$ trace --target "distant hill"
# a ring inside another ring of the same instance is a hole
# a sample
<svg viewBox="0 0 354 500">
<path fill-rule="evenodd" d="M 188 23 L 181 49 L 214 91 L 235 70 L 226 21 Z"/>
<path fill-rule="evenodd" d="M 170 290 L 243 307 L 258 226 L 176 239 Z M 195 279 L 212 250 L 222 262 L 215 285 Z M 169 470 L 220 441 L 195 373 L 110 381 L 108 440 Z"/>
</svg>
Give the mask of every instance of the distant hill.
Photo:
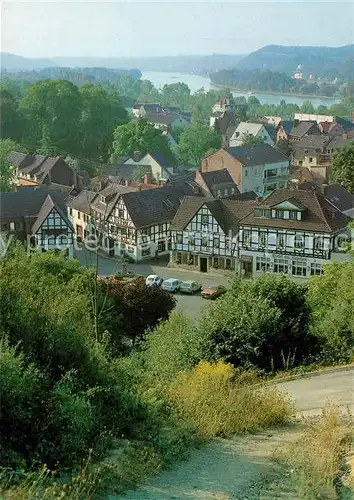
<svg viewBox="0 0 354 500">
<path fill-rule="evenodd" d="M 268 45 L 248 55 L 238 62 L 235 68 L 245 70 L 264 69 L 277 72 L 283 72 L 290 75 L 299 68 L 306 78 L 311 74 L 315 77 L 341 78 L 347 81 L 354 80 L 354 44 L 336 48 L 330 47 Z"/>
<path fill-rule="evenodd" d="M 213 55 L 196 55 L 176 56 L 154 57 L 138 57 L 128 58 L 124 57 L 112 58 L 80 57 L 59 57 L 53 58 L 57 65 L 69 67 L 84 67 L 97 66 L 111 68 L 138 68 L 144 71 L 179 72 L 184 73 L 192 73 L 204 75 L 220 70 L 233 68 L 242 59 L 243 55 L 229 55 L 215 54 Z"/>
<path fill-rule="evenodd" d="M 1 52 L 0 55 L 0 63 L 1 69 L 5 69 L 8 71 L 34 70 L 45 68 L 52 67 L 56 65 L 53 60 L 45 58 L 28 58 L 9 53 Z"/>
</svg>

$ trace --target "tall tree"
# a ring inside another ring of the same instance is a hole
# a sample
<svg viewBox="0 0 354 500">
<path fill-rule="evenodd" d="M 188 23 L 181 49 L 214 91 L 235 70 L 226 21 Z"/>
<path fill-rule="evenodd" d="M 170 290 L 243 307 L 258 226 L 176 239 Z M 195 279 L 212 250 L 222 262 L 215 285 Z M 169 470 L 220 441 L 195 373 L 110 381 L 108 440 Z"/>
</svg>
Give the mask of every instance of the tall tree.
<svg viewBox="0 0 354 500">
<path fill-rule="evenodd" d="M 22 135 L 22 121 L 18 109 L 18 104 L 15 98 L 11 93 L 4 89 L 0 89 L 0 132 L 2 138 L 8 138 L 16 140 L 20 139 Z"/>
<path fill-rule="evenodd" d="M 143 119 L 138 120 L 124 125 L 118 126 L 115 130 L 113 135 L 114 137 L 112 148 L 111 160 L 114 162 L 121 156 L 132 156 L 136 150 L 138 151 L 143 155 L 149 152 L 160 152 L 169 160 L 173 160 L 173 155 L 169 147 L 167 138 L 160 129 L 155 128 L 154 125 Z"/>
<path fill-rule="evenodd" d="M 14 173 L 10 164 L 9 159 L 9 153 L 12 151 L 22 152 L 26 152 L 25 148 L 20 144 L 11 139 L 0 139 L 0 193 L 8 192 L 12 190 L 14 186 Z"/>
<path fill-rule="evenodd" d="M 109 148 L 112 143 L 114 128 L 125 123 L 129 120 L 127 112 L 120 104 L 118 95 L 115 91 L 108 92 L 101 87 L 90 84 L 85 84 L 80 90 L 82 98 L 82 111 L 80 125 L 82 136 L 82 156 L 94 160 L 108 161 Z"/>
<path fill-rule="evenodd" d="M 20 107 L 26 120 L 25 142 L 28 146 L 30 150 L 40 149 L 44 154 L 57 155 L 63 155 L 67 154 L 78 155 L 81 153 L 81 139 L 79 126 L 81 115 L 82 97 L 77 87 L 68 81 L 62 80 L 42 80 L 29 87 L 20 102 Z"/>
<path fill-rule="evenodd" d="M 177 156 L 181 162 L 187 165 L 191 165 L 195 167 L 199 167 L 203 158 L 208 154 L 220 148 L 221 144 L 221 139 L 219 134 L 214 130 L 205 125 L 196 123 L 189 127 L 185 127 L 184 131 L 181 133 L 179 143 L 177 149 Z"/>
<path fill-rule="evenodd" d="M 346 146 L 335 151 L 332 161 L 332 178 L 334 182 L 338 183 L 342 183 L 346 189 L 347 189 L 352 193 L 354 193 L 354 141 Z"/>
</svg>

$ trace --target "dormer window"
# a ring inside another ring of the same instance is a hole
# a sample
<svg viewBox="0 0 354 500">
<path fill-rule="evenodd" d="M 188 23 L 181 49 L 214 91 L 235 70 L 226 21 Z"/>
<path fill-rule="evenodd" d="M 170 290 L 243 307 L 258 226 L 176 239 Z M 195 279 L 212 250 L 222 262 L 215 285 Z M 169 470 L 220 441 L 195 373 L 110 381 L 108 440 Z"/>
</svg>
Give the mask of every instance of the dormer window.
<svg viewBox="0 0 354 500">
<path fill-rule="evenodd" d="M 100 194 L 100 198 L 99 198 L 101 203 L 102 203 L 106 204 L 106 200 L 105 196 L 101 195 Z"/>
<path fill-rule="evenodd" d="M 275 213 L 275 217 L 278 219 L 284 219 L 285 214 L 284 210 L 276 210 Z"/>
<path fill-rule="evenodd" d="M 254 216 L 257 217 L 262 217 L 271 218 L 271 211 L 270 209 L 256 208 L 254 210 Z"/>
<path fill-rule="evenodd" d="M 290 220 L 298 220 L 300 218 L 301 220 L 301 212 L 298 212 L 294 210 L 290 210 L 289 212 L 289 216 Z M 298 215 L 299 213 L 300 217 L 298 217 Z"/>
</svg>

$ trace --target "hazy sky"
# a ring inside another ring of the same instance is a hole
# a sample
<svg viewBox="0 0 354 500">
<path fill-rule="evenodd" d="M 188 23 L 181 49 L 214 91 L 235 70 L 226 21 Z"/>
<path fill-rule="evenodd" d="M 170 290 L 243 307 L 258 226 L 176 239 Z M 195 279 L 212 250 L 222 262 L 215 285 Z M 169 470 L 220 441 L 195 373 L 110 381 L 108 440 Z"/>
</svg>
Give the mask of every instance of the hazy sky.
<svg viewBox="0 0 354 500">
<path fill-rule="evenodd" d="M 342 2 L 296 1 L 266 2 L 217 1 L 189 2 L 164 1 L 158 2 L 142 1 L 112 2 L 90 1 L 34 1 L 2 0 L 1 5 L 1 50 L 29 57 L 74 56 L 146 56 L 190 54 L 230 53 L 239 54 L 247 53 L 269 44 L 339 46 L 354 42 L 354 2 L 350 0 Z"/>
</svg>

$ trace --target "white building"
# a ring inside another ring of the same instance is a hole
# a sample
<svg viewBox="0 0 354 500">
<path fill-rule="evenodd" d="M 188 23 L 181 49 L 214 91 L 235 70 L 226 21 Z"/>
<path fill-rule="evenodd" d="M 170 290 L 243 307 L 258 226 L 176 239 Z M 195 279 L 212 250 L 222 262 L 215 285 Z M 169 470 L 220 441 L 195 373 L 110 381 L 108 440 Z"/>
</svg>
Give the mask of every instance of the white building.
<svg viewBox="0 0 354 500">
<path fill-rule="evenodd" d="M 231 137 L 229 141 L 229 146 L 231 147 L 242 146 L 244 138 L 249 135 L 262 139 L 264 143 L 269 145 L 274 146 L 274 141 L 264 125 L 261 123 L 241 122 L 236 128 Z"/>
<path fill-rule="evenodd" d="M 341 212 L 321 194 L 313 192 L 292 190 L 280 190 L 274 192 L 257 205 L 244 217 L 240 220 L 238 240 L 240 271 L 243 274 L 256 276 L 265 272 L 277 274 L 283 274 L 298 278 L 307 278 L 313 275 L 321 274 L 323 265 L 333 260 L 340 261 L 348 259 L 348 255 L 343 250 L 342 245 L 351 236 L 347 228 L 350 218 Z"/>
</svg>

